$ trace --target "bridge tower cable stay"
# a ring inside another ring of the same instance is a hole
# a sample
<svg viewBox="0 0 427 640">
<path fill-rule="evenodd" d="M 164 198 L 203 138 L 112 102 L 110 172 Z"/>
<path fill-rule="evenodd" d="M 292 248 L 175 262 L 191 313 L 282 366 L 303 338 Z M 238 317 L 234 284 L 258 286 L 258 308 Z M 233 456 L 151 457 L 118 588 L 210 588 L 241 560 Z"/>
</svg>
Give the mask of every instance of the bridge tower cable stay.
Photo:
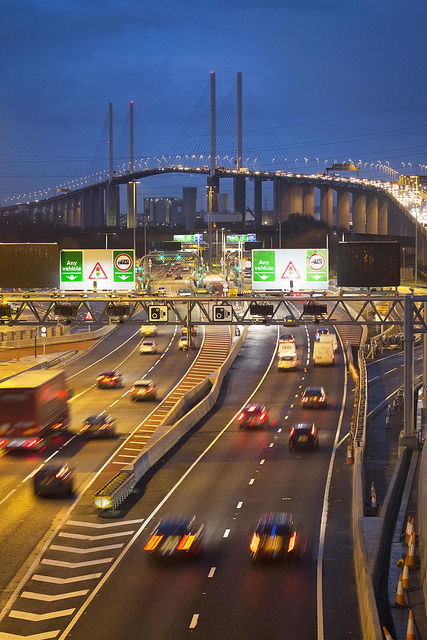
<svg viewBox="0 0 427 640">
<path fill-rule="evenodd" d="M 109 177 L 106 189 L 106 206 L 107 210 L 106 223 L 107 226 L 116 227 L 118 226 L 120 205 L 120 193 L 118 185 L 114 185 L 112 181 L 114 173 L 113 142 L 113 106 L 112 102 L 109 102 L 108 114 L 109 124 L 108 128 L 109 130 L 109 137 L 108 141 L 109 149 Z"/>
<path fill-rule="evenodd" d="M 237 131 L 236 166 L 237 170 L 242 169 L 243 145 L 243 136 L 242 132 L 243 128 L 242 123 L 242 114 L 243 110 L 242 103 L 242 73 L 237 71 L 236 82 L 236 119 Z M 246 224 L 246 181 L 244 176 L 236 176 L 234 179 L 234 210 L 242 215 L 242 221 L 244 227 Z"/>
<path fill-rule="evenodd" d="M 217 210 L 217 196 L 219 189 L 219 180 L 216 175 L 216 78 L 215 73 L 211 70 L 210 77 L 210 174 L 207 180 L 207 194 L 208 200 L 207 204 L 208 216 L 208 260 L 209 268 L 212 268 L 212 212 Z"/>
<path fill-rule="evenodd" d="M 129 182 L 127 185 L 127 227 L 128 229 L 136 227 L 136 213 L 137 209 L 136 188 L 136 182 Z M 129 104 L 129 165 L 128 169 L 129 173 L 135 173 L 134 140 L 134 103 L 132 99 Z"/>
</svg>

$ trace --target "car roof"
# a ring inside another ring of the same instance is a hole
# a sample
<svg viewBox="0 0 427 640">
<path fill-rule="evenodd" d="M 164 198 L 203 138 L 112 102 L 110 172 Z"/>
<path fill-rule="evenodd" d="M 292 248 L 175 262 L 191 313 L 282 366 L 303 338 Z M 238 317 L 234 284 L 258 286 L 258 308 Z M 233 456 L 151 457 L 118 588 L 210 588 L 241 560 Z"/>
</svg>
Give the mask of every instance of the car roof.
<svg viewBox="0 0 427 640">
<path fill-rule="evenodd" d="M 259 403 L 249 403 L 251 404 L 247 404 L 244 408 L 244 410 L 248 410 L 252 407 L 254 407 L 254 410 L 260 410 L 264 409 L 264 405 Z"/>
<path fill-rule="evenodd" d="M 113 375 L 117 375 L 118 372 L 115 370 L 108 370 L 101 372 L 100 376 L 101 375 L 109 375 L 107 376 Z"/>
<path fill-rule="evenodd" d="M 315 393 L 317 394 L 324 393 L 324 391 L 323 387 L 307 387 L 304 393 L 304 395 L 311 393 Z"/>
<path fill-rule="evenodd" d="M 189 527 L 195 523 L 195 516 L 178 515 L 173 516 L 168 516 L 161 519 L 157 525 L 156 530 L 161 533 L 169 535 L 179 533 L 186 533 Z"/>
<path fill-rule="evenodd" d="M 145 339 L 147 340 L 143 340 L 142 343 L 143 344 L 145 345 L 146 344 L 150 345 L 155 344 L 155 341 L 151 339 Z"/>
<path fill-rule="evenodd" d="M 148 379 L 140 379 L 135 382 L 134 381 L 134 386 L 136 385 L 145 386 L 149 386 L 154 385 L 154 382 L 152 380 Z"/>
<path fill-rule="evenodd" d="M 327 333 L 325 332 L 329 333 L 329 328 L 325 327 L 322 327 L 317 329 L 316 333 Z"/>
<path fill-rule="evenodd" d="M 291 426 L 296 430 L 311 430 L 311 429 L 314 425 L 315 427 L 314 422 L 310 422 L 312 423 L 295 423 Z"/>
<path fill-rule="evenodd" d="M 291 527 L 293 523 L 292 513 L 280 512 L 270 512 L 268 513 L 264 513 L 260 515 L 257 526 L 257 529 L 272 525 L 272 526 L 277 525 L 287 526 Z"/>
</svg>

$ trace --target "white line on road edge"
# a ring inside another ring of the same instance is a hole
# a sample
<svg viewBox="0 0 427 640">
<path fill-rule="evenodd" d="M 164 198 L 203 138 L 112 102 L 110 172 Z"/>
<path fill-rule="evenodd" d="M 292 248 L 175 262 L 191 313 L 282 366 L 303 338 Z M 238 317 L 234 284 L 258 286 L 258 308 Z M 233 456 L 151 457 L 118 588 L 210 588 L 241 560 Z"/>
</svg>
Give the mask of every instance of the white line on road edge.
<svg viewBox="0 0 427 640">
<path fill-rule="evenodd" d="M 199 614 L 194 614 L 190 623 L 189 628 L 192 629 L 196 627 L 198 622 Z"/>
<path fill-rule="evenodd" d="M 329 493 L 333 469 L 337 448 L 337 444 L 341 429 L 342 421 L 346 403 L 347 383 L 347 359 L 340 335 L 338 335 L 344 359 L 344 373 L 343 400 L 336 432 L 333 449 L 331 455 L 324 495 L 319 536 L 319 543 L 317 559 L 317 640 L 324 640 L 323 593 L 323 562 L 325 538 L 328 512 Z"/>
</svg>

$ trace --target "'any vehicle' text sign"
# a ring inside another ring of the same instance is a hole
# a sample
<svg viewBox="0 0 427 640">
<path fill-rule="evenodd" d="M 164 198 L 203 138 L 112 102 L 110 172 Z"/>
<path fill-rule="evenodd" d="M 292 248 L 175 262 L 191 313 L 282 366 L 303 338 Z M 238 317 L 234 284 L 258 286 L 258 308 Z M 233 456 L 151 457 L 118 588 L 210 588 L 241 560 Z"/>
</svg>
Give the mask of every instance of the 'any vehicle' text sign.
<svg viewBox="0 0 427 640">
<path fill-rule="evenodd" d="M 135 259 L 133 250 L 108 250 L 87 249 L 83 250 L 62 250 L 60 257 L 60 289 L 65 290 L 130 290 L 135 288 Z"/>
<path fill-rule="evenodd" d="M 273 249 L 269 250 L 252 250 L 252 290 L 281 290 L 285 291 L 294 290 L 323 290 L 327 288 L 329 279 L 328 268 L 328 251 L 324 249 Z"/>
</svg>

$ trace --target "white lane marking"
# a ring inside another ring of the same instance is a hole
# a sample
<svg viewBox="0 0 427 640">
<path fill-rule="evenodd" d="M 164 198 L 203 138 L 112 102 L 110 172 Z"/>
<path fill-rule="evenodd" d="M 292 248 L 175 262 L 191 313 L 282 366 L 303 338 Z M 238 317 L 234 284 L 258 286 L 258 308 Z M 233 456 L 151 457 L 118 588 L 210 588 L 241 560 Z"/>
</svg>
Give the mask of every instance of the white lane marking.
<svg viewBox="0 0 427 640">
<path fill-rule="evenodd" d="M 114 558 L 102 558 L 94 560 L 82 562 L 69 562 L 56 560 L 46 559 L 41 559 L 41 564 L 51 566 L 55 566 L 67 568 L 75 568 L 95 565 L 100 564 L 106 564 L 112 562 Z"/>
<path fill-rule="evenodd" d="M 286 415 L 284 419 L 288 419 L 289 417 L 289 415 Z"/>
<path fill-rule="evenodd" d="M 132 538 L 107 571 L 75 615 L 61 635 L 59 640 L 65 640 L 71 629 L 83 614 L 95 597 L 120 563 L 125 555 L 147 526 L 193 470 L 214 446 L 216 443 L 235 421 L 241 411 L 251 400 L 263 383 L 271 368 L 276 359 L 276 350 L 274 350 L 269 365 L 254 390 L 231 419 L 215 437 L 206 448 L 190 466 L 154 509 L 137 531 Z M 8 601 L 13 603 L 14 593 Z M 102 527 L 107 525 L 98 525 Z"/>
<path fill-rule="evenodd" d="M 317 574 L 316 578 L 317 596 L 317 640 L 324 640 L 324 623 L 323 600 L 323 562 L 325 538 L 328 512 L 329 493 L 333 469 L 342 422 L 346 403 L 347 383 L 347 359 L 340 335 L 338 334 L 344 361 L 344 379 L 342 401 L 342 405 L 340 413 L 332 452 L 330 460 L 324 494 L 321 519 L 317 560 Z"/>
<path fill-rule="evenodd" d="M 272 448 L 273 447 L 275 443 L 274 442 L 269 444 L 269 448 Z"/>
<path fill-rule="evenodd" d="M 213 578 L 214 575 L 216 570 L 216 567 L 212 567 L 209 572 L 208 574 L 208 578 Z"/>
<path fill-rule="evenodd" d="M 251 478 L 249 482 L 249 485 L 252 485 L 254 483 L 255 479 L 253 478 Z"/>
<path fill-rule="evenodd" d="M 56 630 L 48 632 L 22 636 L 23 635 L 16 635 L 15 633 L 11 634 L 4 632 L 0 632 L 0 640 L 51 640 L 57 637 L 61 630 Z"/>
<path fill-rule="evenodd" d="M 282 431 L 282 428 L 280 428 L 276 431 L 279 433 L 283 432 Z"/>
<path fill-rule="evenodd" d="M 117 522 L 111 523 L 102 524 L 91 522 L 68 520 L 65 525 L 88 527 L 89 528 L 100 528 L 98 529 L 108 528 L 125 525 L 126 526 L 133 524 L 138 524 L 142 523 L 145 519 L 136 519 L 132 520 L 122 520 Z"/>
<path fill-rule="evenodd" d="M 83 548 L 66 546 L 58 545 L 51 545 L 49 548 L 50 550 L 59 551 L 67 553 L 86 554 L 115 549 L 119 549 L 123 547 L 125 543 L 118 543 L 120 544 L 97 546 L 99 547 Z"/>
<path fill-rule="evenodd" d="M 349 432 L 344 436 L 343 437 L 338 443 L 337 446 L 338 449 L 344 441 L 350 436 L 350 432 Z"/>
<path fill-rule="evenodd" d="M 197 625 L 199 617 L 199 614 L 194 614 L 192 617 L 189 627 L 191 629 L 195 628 Z"/>
<path fill-rule="evenodd" d="M 378 404 L 367 414 L 367 418 L 368 418 L 374 413 L 382 406 L 386 406 L 385 405 L 390 398 L 397 393 L 400 387 L 398 387 L 383 400 Z"/>
<path fill-rule="evenodd" d="M 99 579 L 102 575 L 102 573 L 96 573 L 94 574 L 89 574 L 67 578 L 58 578 L 50 576 L 46 576 L 39 574 L 34 574 L 31 579 L 37 581 L 55 584 L 68 584 L 81 581 L 95 579 Z"/>
<path fill-rule="evenodd" d="M 22 484 L 23 483 L 32 478 L 39 470 L 43 468 L 44 464 L 45 463 L 42 463 L 37 467 L 29 474 L 22 480 Z"/>
<path fill-rule="evenodd" d="M 13 489 L 0 501 L 0 505 L 4 502 L 12 495 L 16 492 L 16 488 L 14 489 Z"/>
<path fill-rule="evenodd" d="M 53 453 L 47 458 L 44 461 L 44 463 L 46 463 L 52 459 L 52 458 L 58 454 L 60 450 L 59 449 Z"/>
<path fill-rule="evenodd" d="M 242 501 L 239 501 L 237 504 L 236 508 L 239 509 L 242 507 L 243 503 Z"/>
<path fill-rule="evenodd" d="M 231 529 L 227 529 L 224 531 L 223 538 L 227 538 L 229 536 Z"/>
<path fill-rule="evenodd" d="M 15 610 L 10 610 L 9 617 L 25 620 L 36 622 L 41 621 L 53 619 L 60 617 L 69 616 L 75 611 L 75 608 L 71 608 L 73 609 L 61 610 L 44 614 L 35 614 L 23 611 Z"/>
<path fill-rule="evenodd" d="M 72 539 L 88 540 L 90 541 L 120 537 L 127 535 L 131 535 L 135 530 L 130 530 L 128 531 L 124 531 L 107 534 L 95 535 L 90 535 L 78 534 L 66 532 L 61 532 L 57 535 L 60 537 L 64 537 Z"/>
<path fill-rule="evenodd" d="M 85 595 L 90 591 L 88 589 L 56 595 L 43 594 L 32 592 L 26 591 L 22 592 L 21 597 L 36 600 L 48 602 L 52 602 L 64 599 L 76 597 L 80 597 Z"/>
<path fill-rule="evenodd" d="M 265 463 L 265 459 L 261 459 L 259 464 L 262 465 Z"/>
<path fill-rule="evenodd" d="M 397 370 L 399 368 L 397 367 L 394 368 L 385 372 L 384 375 L 386 375 L 392 372 Z"/>
</svg>

